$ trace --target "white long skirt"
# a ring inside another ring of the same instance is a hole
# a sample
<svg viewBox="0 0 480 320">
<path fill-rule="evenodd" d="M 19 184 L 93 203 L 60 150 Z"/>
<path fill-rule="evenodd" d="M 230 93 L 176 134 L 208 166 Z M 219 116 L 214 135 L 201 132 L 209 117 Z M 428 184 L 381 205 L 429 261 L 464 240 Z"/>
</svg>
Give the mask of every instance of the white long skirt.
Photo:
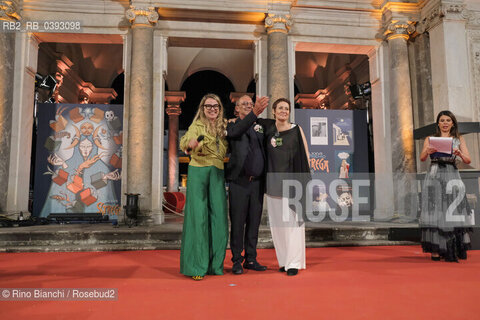
<svg viewBox="0 0 480 320">
<path fill-rule="evenodd" d="M 267 206 L 271 232 L 274 245 L 279 266 L 283 267 L 287 270 L 292 268 L 301 269 L 306 269 L 305 239 L 305 224 L 297 222 L 297 214 L 289 208 L 286 208 L 285 217 L 283 217 L 282 197 L 267 196 Z"/>
</svg>

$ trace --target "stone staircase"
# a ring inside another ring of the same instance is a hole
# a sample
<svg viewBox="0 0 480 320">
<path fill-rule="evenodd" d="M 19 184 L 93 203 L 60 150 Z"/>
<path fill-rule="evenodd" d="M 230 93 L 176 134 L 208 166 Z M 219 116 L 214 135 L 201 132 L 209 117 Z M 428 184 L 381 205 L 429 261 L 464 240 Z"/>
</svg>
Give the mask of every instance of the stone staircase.
<svg viewBox="0 0 480 320">
<path fill-rule="evenodd" d="M 56 252 L 97 251 L 148 250 L 173 249 L 180 249 L 182 226 L 181 219 L 172 218 L 164 224 L 155 226 L 136 226 L 129 228 L 123 225 L 116 228 L 108 223 L 54 224 L 23 227 L 6 227 L 0 228 L 0 252 Z M 393 245 L 403 245 L 416 244 L 419 238 L 418 225 L 413 223 L 344 222 L 340 223 L 327 222 L 320 224 L 306 224 L 306 247 Z M 269 227 L 262 223 L 259 233 L 258 248 L 273 248 Z"/>
</svg>

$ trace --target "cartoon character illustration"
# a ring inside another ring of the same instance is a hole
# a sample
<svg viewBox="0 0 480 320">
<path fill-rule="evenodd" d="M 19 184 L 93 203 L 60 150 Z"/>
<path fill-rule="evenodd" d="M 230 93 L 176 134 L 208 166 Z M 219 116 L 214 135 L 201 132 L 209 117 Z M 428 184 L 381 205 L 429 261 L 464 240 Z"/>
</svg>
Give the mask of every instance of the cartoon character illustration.
<svg viewBox="0 0 480 320">
<path fill-rule="evenodd" d="M 340 207 L 351 207 L 353 204 L 353 200 L 352 196 L 350 192 L 342 192 L 337 198 L 337 202 Z"/>
<path fill-rule="evenodd" d="M 349 178 L 349 176 L 348 175 L 350 166 L 346 160 L 347 159 L 343 159 L 341 165 L 339 174 L 339 178 Z"/>
<path fill-rule="evenodd" d="M 346 160 L 348 160 L 350 156 L 350 154 L 346 152 L 341 152 L 337 154 L 337 157 L 342 160 L 339 168 L 339 178 L 343 179 L 348 178 L 349 178 L 350 163 Z"/>
<path fill-rule="evenodd" d="M 122 125 L 121 121 L 120 120 L 114 113 L 112 110 L 109 110 L 105 112 L 105 119 L 108 127 L 112 132 L 116 133 L 121 129 Z"/>
</svg>

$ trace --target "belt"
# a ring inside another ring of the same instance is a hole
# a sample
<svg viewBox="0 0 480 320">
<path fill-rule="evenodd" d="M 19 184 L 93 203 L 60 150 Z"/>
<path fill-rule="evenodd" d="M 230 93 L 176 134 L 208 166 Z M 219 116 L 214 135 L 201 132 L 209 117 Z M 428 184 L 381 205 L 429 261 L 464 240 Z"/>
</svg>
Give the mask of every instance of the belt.
<svg viewBox="0 0 480 320">
<path fill-rule="evenodd" d="M 456 163 L 455 159 L 449 158 L 433 158 L 432 160 L 431 158 L 431 163 L 448 164 L 454 164 Z"/>
<path fill-rule="evenodd" d="M 450 158 L 435 158 L 430 160 L 432 164 L 436 164 L 440 167 L 446 167 L 447 165 L 451 165 L 456 169 L 457 169 L 456 162 L 454 159 Z"/>
</svg>

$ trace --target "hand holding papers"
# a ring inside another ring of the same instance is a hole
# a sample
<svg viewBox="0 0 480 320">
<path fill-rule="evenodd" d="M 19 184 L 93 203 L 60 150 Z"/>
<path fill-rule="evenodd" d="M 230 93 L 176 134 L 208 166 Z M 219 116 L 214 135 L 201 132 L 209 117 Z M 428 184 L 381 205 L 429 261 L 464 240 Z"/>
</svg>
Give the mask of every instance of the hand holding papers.
<svg viewBox="0 0 480 320">
<path fill-rule="evenodd" d="M 430 147 L 436 148 L 436 152 L 447 154 L 452 154 L 452 150 L 453 138 L 449 137 L 430 137 L 429 139 L 429 143 Z"/>
</svg>

